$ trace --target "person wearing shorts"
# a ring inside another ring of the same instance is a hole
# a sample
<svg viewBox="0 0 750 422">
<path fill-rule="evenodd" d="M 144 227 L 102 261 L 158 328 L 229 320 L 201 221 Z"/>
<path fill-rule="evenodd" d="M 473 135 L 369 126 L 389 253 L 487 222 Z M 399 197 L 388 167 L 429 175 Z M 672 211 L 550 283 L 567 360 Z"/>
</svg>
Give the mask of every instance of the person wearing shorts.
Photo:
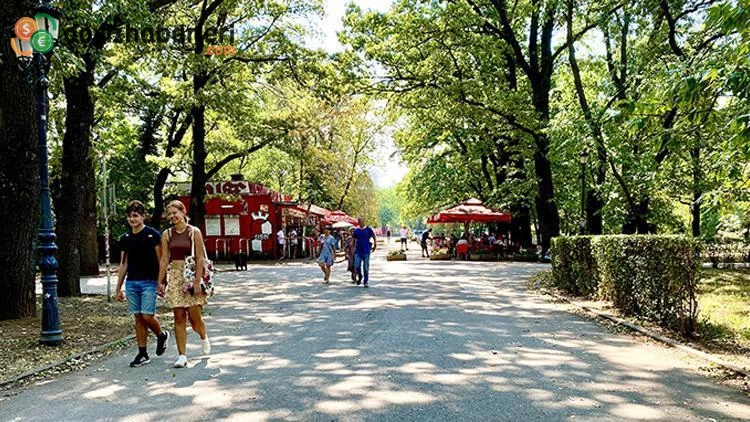
<svg viewBox="0 0 750 422">
<path fill-rule="evenodd" d="M 407 250 L 408 250 L 407 238 L 408 234 L 408 230 L 406 226 L 402 226 L 399 233 L 400 237 L 401 249 L 402 251 Z"/>
<path fill-rule="evenodd" d="M 131 201 L 126 208 L 127 220 L 130 226 L 130 230 L 122 235 L 119 240 L 121 254 L 116 291 L 116 299 L 123 303 L 127 297 L 129 314 L 134 315 L 136 336 L 138 347 L 138 353 L 129 366 L 137 367 L 150 363 L 147 347 L 148 330 L 150 329 L 157 337 L 156 355 L 160 356 L 166 351 L 169 337 L 169 331 L 163 331 L 155 315 L 156 311 L 157 281 L 159 273 L 159 262 L 161 250 L 161 237 L 159 232 L 151 227 L 144 224 L 145 209 L 142 203 L 138 201 Z M 126 287 L 123 295 L 123 283 Z"/>
<path fill-rule="evenodd" d="M 324 234 L 321 243 L 321 251 L 318 262 L 324 276 L 324 283 L 328 283 L 330 280 L 331 268 L 334 264 L 335 252 L 337 248 L 337 241 L 331 234 L 332 227 L 328 224 L 324 229 Z"/>
</svg>

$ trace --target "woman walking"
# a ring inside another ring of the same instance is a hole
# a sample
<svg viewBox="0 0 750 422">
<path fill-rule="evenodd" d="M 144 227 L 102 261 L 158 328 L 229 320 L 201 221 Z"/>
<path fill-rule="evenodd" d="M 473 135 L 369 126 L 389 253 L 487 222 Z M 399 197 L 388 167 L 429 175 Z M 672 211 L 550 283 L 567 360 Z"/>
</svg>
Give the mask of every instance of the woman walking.
<svg viewBox="0 0 750 422">
<path fill-rule="evenodd" d="M 328 283 L 330 279 L 331 268 L 334 262 L 335 253 L 337 241 L 331 234 L 332 226 L 325 226 L 324 233 L 321 237 L 321 252 L 318 261 L 320 267 L 324 274 L 324 283 Z"/>
<path fill-rule="evenodd" d="M 185 207 L 181 201 L 171 201 L 166 208 L 167 218 L 173 226 L 163 232 L 162 239 L 162 254 L 160 263 L 159 280 L 159 289 L 162 295 L 166 287 L 166 297 L 168 304 L 172 307 L 174 316 L 174 332 L 179 356 L 173 366 L 177 368 L 187 367 L 186 346 L 187 338 L 186 325 L 189 320 L 192 329 L 200 335 L 203 355 L 208 355 L 211 349 L 204 322 L 202 318 L 202 306 L 207 305 L 207 295 L 201 290 L 200 281 L 203 275 L 204 245 L 202 235 L 199 229 L 188 224 Z M 196 265 L 194 282 L 187 281 L 184 274 L 185 257 L 193 253 Z"/>
</svg>

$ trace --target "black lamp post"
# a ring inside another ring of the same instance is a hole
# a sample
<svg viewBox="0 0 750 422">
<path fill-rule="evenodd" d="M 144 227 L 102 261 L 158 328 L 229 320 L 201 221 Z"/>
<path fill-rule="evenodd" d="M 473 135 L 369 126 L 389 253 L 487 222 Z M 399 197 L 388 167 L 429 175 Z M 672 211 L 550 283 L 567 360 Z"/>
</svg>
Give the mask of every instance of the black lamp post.
<svg viewBox="0 0 750 422">
<path fill-rule="evenodd" d="M 581 209 L 579 225 L 579 234 L 583 235 L 587 233 L 586 208 L 586 165 L 588 157 L 588 153 L 585 149 L 580 152 L 581 174 Z"/>
<path fill-rule="evenodd" d="M 41 0 L 34 11 L 34 19 L 21 18 L 14 29 L 16 37 L 11 40 L 13 49 L 28 83 L 36 88 L 38 115 L 38 139 L 41 194 L 41 222 L 38 236 L 39 266 L 43 288 L 42 311 L 42 326 L 40 343 L 47 345 L 59 345 L 63 340 L 57 298 L 57 278 L 56 271 L 58 266 L 55 256 L 57 248 L 54 242 L 56 237 L 53 226 L 49 184 L 46 130 L 47 118 L 47 98 L 49 61 L 55 41 L 59 35 L 61 10 L 50 5 L 49 0 Z"/>
</svg>

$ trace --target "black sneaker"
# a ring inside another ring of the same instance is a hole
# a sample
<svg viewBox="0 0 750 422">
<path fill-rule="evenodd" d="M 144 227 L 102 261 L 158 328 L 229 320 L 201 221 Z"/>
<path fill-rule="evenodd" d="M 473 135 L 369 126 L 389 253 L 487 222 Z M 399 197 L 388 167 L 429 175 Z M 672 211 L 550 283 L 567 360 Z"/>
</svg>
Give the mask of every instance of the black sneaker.
<svg viewBox="0 0 750 422">
<path fill-rule="evenodd" d="M 135 358 L 130 364 L 130 367 L 139 367 L 147 364 L 150 363 L 150 358 L 146 355 L 144 355 L 138 354 Z"/>
<path fill-rule="evenodd" d="M 156 356 L 160 356 L 167 350 L 168 346 L 168 341 L 170 337 L 169 331 L 161 331 L 163 332 L 159 335 L 157 337 Z"/>
<path fill-rule="evenodd" d="M 368 288 L 369 287 L 369 283 L 365 282 L 364 284 L 364 288 Z"/>
</svg>

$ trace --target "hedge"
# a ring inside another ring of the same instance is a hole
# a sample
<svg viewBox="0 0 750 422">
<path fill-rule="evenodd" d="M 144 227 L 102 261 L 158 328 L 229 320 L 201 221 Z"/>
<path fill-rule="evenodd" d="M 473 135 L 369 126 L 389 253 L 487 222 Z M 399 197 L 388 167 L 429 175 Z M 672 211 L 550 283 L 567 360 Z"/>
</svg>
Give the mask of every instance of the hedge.
<svg viewBox="0 0 750 422">
<path fill-rule="evenodd" d="M 613 305 L 625 315 L 635 315 L 687 334 L 693 331 L 697 314 L 695 295 L 699 265 L 699 246 L 693 239 L 681 236 L 659 235 L 615 235 L 611 236 L 586 236 L 556 237 L 552 242 L 553 283 L 559 288 L 573 295 L 596 297 L 612 301 Z"/>
</svg>

